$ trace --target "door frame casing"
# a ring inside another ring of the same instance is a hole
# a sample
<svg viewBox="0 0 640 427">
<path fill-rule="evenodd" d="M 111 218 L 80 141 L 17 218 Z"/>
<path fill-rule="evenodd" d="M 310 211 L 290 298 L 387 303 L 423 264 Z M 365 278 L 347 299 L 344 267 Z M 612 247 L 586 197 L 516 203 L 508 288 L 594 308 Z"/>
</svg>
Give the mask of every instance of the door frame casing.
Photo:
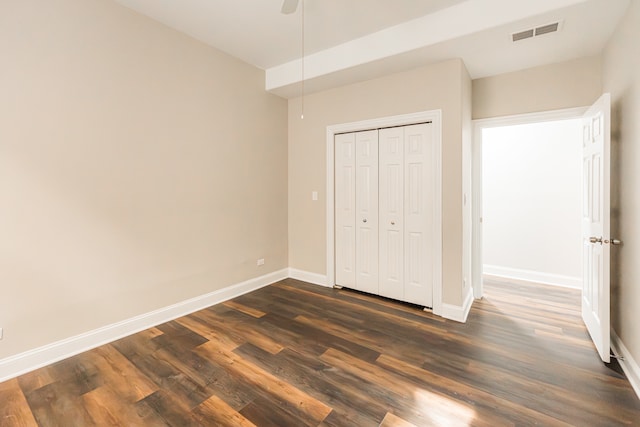
<svg viewBox="0 0 640 427">
<path fill-rule="evenodd" d="M 484 129 L 491 128 L 574 119 L 582 118 L 590 106 L 572 108 L 530 113 L 473 120 L 472 163 L 472 267 L 471 280 L 474 298 L 479 300 L 483 295 L 483 283 L 482 276 L 483 272 L 482 245 L 483 239 L 482 228 L 482 134 Z"/>
<path fill-rule="evenodd" d="M 433 240 L 434 267 L 433 286 L 433 313 L 440 316 L 442 312 L 442 111 L 439 109 L 406 114 L 326 126 L 326 240 L 327 286 L 333 286 L 335 282 L 335 222 L 334 217 L 335 199 L 335 168 L 334 135 L 344 133 L 429 122 L 433 122 L 433 139 L 435 160 L 434 169 L 434 196 L 436 202 L 433 208 L 434 219 Z"/>
</svg>

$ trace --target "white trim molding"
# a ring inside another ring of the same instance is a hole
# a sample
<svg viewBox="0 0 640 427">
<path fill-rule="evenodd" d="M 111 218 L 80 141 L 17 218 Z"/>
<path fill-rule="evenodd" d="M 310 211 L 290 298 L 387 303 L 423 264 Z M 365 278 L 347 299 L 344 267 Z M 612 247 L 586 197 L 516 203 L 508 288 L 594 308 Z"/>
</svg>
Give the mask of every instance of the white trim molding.
<svg viewBox="0 0 640 427">
<path fill-rule="evenodd" d="M 230 286 L 150 312 L 59 341 L 0 360 L 0 383 L 31 371 L 67 358 L 163 323 L 239 296 L 287 278 L 289 269 L 283 269 Z"/>
<path fill-rule="evenodd" d="M 437 159 L 434 172 L 434 193 L 436 202 L 434 208 L 433 252 L 434 256 L 433 291 L 433 313 L 442 316 L 442 168 L 442 110 L 432 110 L 420 112 L 327 126 L 326 131 L 326 240 L 326 255 L 327 271 L 326 282 L 327 286 L 333 286 L 335 282 L 335 244 L 334 229 L 335 225 L 334 218 L 334 138 L 336 134 L 396 126 L 401 126 L 432 121 L 434 125 L 434 154 Z"/>
<path fill-rule="evenodd" d="M 530 282 L 564 287 L 578 289 L 582 289 L 582 278 L 541 272 L 514 268 L 491 265 L 483 265 L 483 274 L 495 276 L 504 278 Z"/>
<path fill-rule="evenodd" d="M 640 367 L 615 331 L 616 330 L 611 329 L 611 347 L 615 355 L 624 358 L 618 360 L 626 376 L 637 396 L 640 398 Z"/>
<path fill-rule="evenodd" d="M 565 120 L 573 119 L 581 117 L 586 113 L 589 107 L 579 107 L 556 110 L 538 112 L 488 118 L 473 120 L 474 126 L 481 128 L 487 128 L 526 124 Z"/>
<path fill-rule="evenodd" d="M 319 274 L 293 268 L 288 268 L 288 277 L 294 279 L 317 285 L 322 286 L 329 287 L 333 286 L 329 284 L 326 275 Z"/>
<path fill-rule="evenodd" d="M 468 315 L 474 301 L 474 296 L 473 292 L 470 287 L 469 290 L 465 296 L 462 306 L 444 303 L 442 305 L 442 317 L 462 323 L 466 323 Z"/>
</svg>

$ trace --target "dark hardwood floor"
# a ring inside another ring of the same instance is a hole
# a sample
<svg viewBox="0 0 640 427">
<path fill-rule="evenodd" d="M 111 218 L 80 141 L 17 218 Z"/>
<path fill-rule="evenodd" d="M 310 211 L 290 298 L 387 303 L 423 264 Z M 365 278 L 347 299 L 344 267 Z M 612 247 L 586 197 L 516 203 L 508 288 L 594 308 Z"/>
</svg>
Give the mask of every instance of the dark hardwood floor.
<svg viewBox="0 0 640 427">
<path fill-rule="evenodd" d="M 640 402 L 619 369 L 602 364 L 580 319 L 578 291 L 553 287 L 488 281 L 484 300 L 475 302 L 466 325 L 444 320 L 416 307 L 346 290 L 327 289 L 290 279 L 134 335 L 0 384 L 0 425 L 5 426 L 357 426 L 567 426 L 640 425 Z"/>
</svg>

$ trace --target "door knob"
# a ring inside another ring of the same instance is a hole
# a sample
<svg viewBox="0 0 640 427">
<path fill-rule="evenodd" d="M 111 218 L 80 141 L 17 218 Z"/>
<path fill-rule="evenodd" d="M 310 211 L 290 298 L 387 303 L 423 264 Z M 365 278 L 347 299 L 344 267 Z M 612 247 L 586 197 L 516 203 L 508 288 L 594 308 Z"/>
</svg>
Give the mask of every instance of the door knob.
<svg viewBox="0 0 640 427">
<path fill-rule="evenodd" d="M 363 223 L 366 223 L 367 221 L 367 219 L 363 219 Z"/>
<path fill-rule="evenodd" d="M 391 221 L 391 225 L 395 225 L 395 221 Z"/>
<path fill-rule="evenodd" d="M 595 237 L 590 237 L 589 239 L 590 243 L 598 243 L 602 244 L 603 243 L 603 239 L 600 237 L 601 238 Z"/>
</svg>

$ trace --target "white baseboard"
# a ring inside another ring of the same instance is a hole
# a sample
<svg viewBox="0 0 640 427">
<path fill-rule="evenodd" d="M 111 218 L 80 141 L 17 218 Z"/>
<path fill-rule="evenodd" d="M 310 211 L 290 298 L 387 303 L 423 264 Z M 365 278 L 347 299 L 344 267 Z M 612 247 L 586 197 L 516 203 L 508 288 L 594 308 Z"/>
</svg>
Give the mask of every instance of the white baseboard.
<svg viewBox="0 0 640 427">
<path fill-rule="evenodd" d="M 622 360 L 618 360 L 621 366 L 635 392 L 639 399 L 640 397 L 640 367 L 619 337 L 613 329 L 611 331 L 611 346 L 615 355 L 625 358 Z"/>
<path fill-rule="evenodd" d="M 536 283 L 560 286 L 578 289 L 582 289 L 582 279 L 578 277 L 567 276 L 520 269 L 491 265 L 483 265 L 483 273 L 490 275 Z"/>
<path fill-rule="evenodd" d="M 287 268 L 277 271 L 200 296 L 174 304 L 170 306 L 112 324 L 0 360 L 0 383 L 20 375 L 127 336 L 233 298 L 287 278 L 289 272 Z"/>
<path fill-rule="evenodd" d="M 318 285 L 327 287 L 331 287 L 330 283 L 329 285 L 327 276 L 315 273 L 300 270 L 293 268 L 289 268 L 288 273 L 289 277 L 294 279 L 299 280 Z"/>
<path fill-rule="evenodd" d="M 463 305 L 459 306 L 445 303 L 442 304 L 442 311 L 441 316 L 447 319 L 452 320 L 463 323 L 465 323 L 471 308 L 474 300 L 473 296 L 473 292 L 470 286 L 468 291 L 464 298 Z"/>
</svg>

